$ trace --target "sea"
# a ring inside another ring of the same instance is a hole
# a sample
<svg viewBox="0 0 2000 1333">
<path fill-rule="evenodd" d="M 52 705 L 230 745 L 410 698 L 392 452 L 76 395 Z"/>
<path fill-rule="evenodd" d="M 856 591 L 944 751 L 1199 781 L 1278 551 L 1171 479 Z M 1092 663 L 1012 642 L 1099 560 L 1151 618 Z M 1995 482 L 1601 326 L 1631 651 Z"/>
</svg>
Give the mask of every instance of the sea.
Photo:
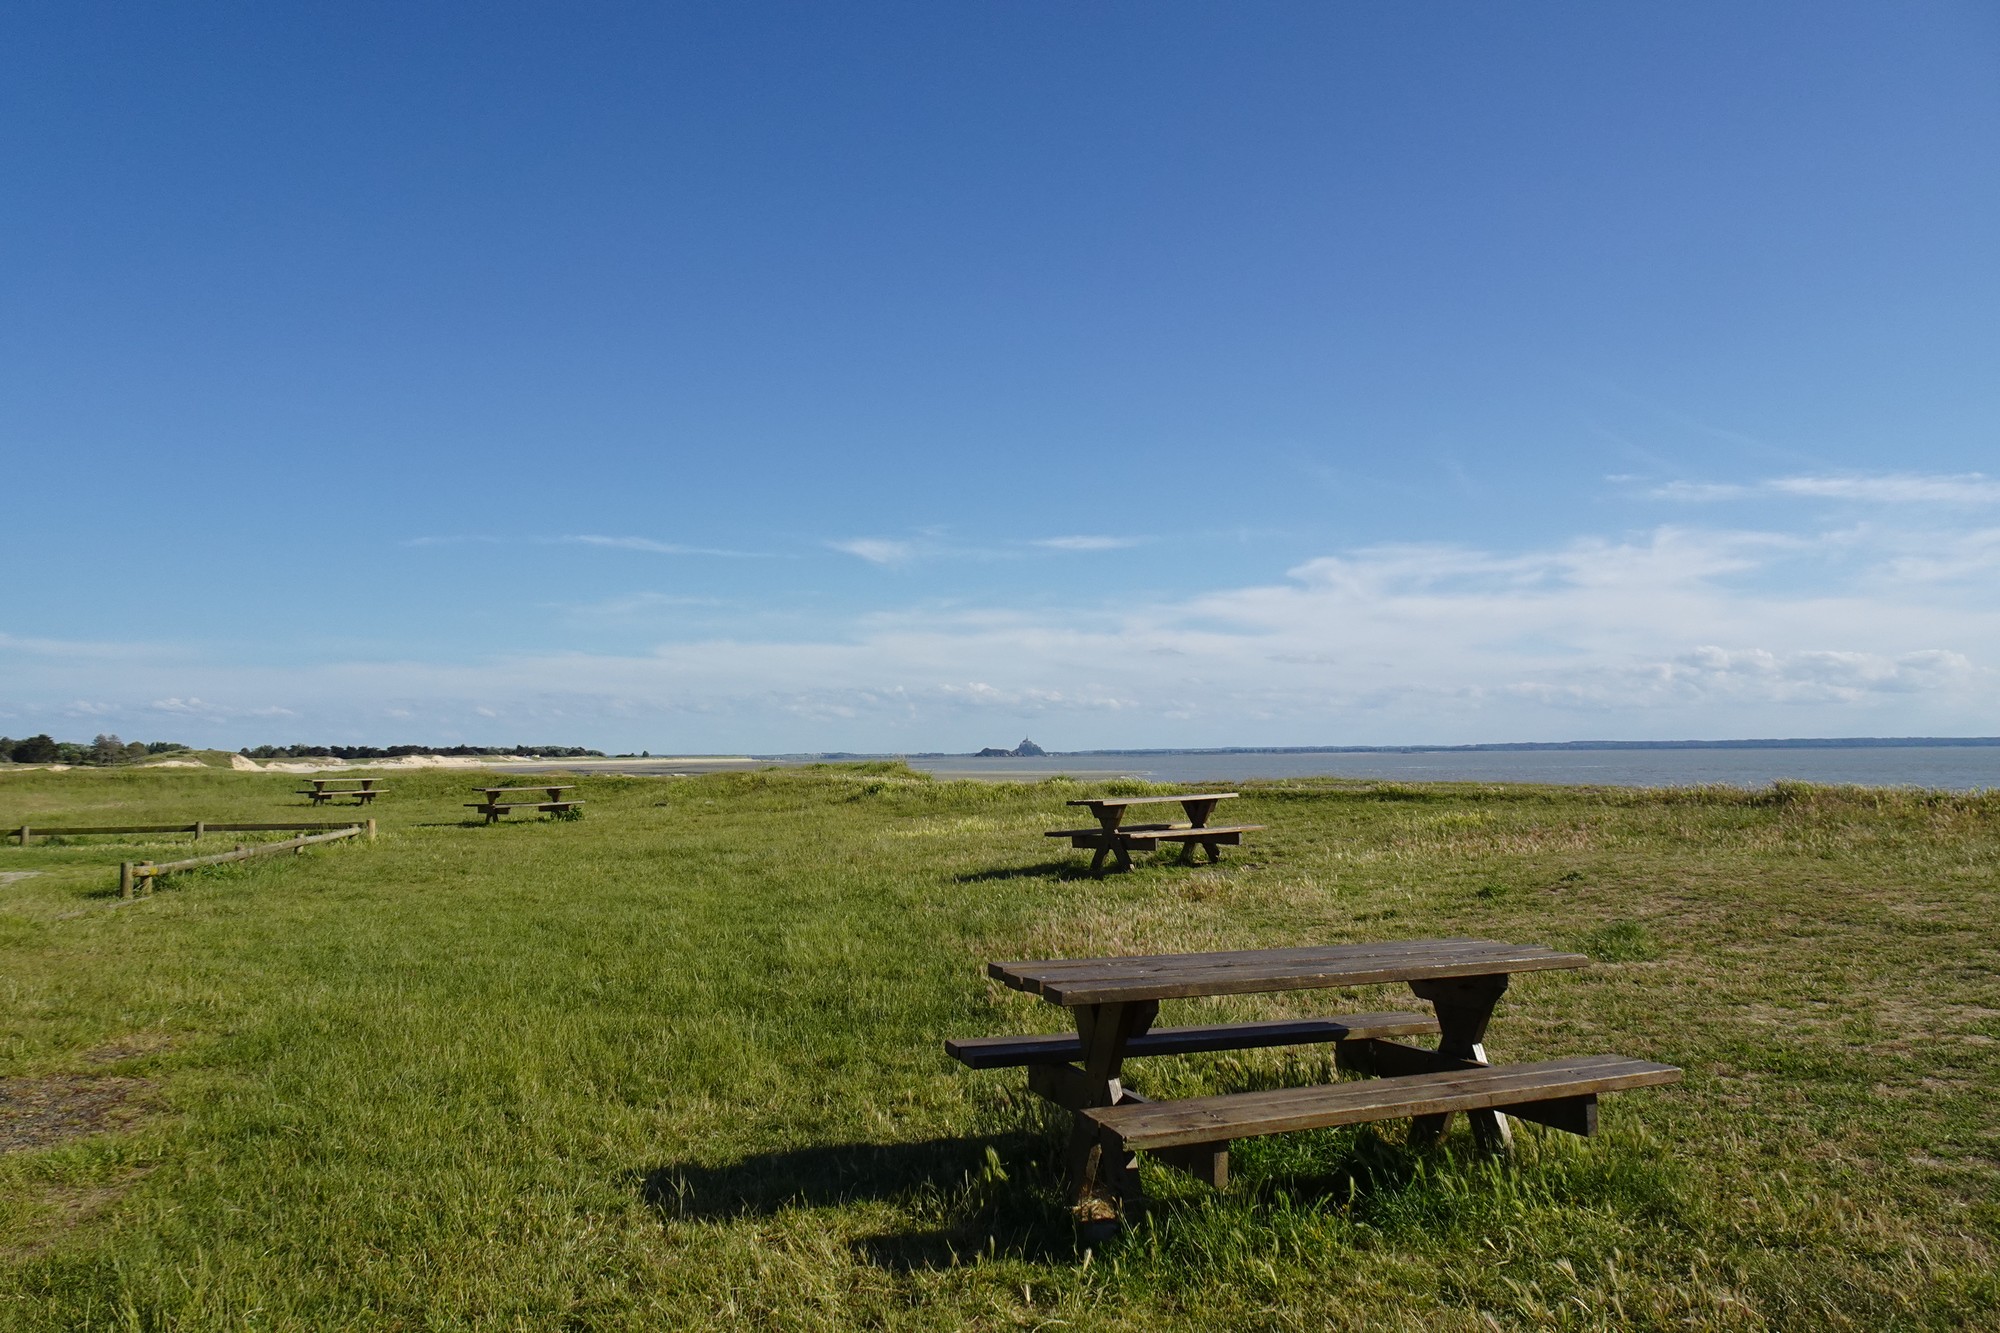
<svg viewBox="0 0 2000 1333">
<path fill-rule="evenodd" d="M 1875 744 L 1841 745 L 1583 749 L 1270 752 L 1159 751 L 982 758 L 966 755 L 660 757 L 571 759 L 495 764 L 511 772 L 586 772 L 679 776 L 825 761 L 898 758 L 941 778 L 1032 782 L 1061 774 L 1087 781 L 1127 777 L 1166 783 L 1230 783 L 1319 776 L 1417 782 L 1456 781 L 1654 787 L 1719 785 L 1758 789 L 1782 780 L 1966 792 L 2000 788 L 2000 744 Z"/>
<path fill-rule="evenodd" d="M 1918 746 L 1775 748 L 1702 748 L 1266 753 L 1152 752 L 1126 755 L 1088 754 L 1027 758 L 913 757 L 907 762 L 941 777 L 1028 781 L 1061 773 L 1096 779 L 1125 776 L 1170 783 L 1228 783 L 1317 776 L 1420 782 L 1472 781 L 1660 787 L 1714 785 L 1760 788 L 1781 780 L 1960 791 L 2000 788 L 2000 745 Z"/>
</svg>

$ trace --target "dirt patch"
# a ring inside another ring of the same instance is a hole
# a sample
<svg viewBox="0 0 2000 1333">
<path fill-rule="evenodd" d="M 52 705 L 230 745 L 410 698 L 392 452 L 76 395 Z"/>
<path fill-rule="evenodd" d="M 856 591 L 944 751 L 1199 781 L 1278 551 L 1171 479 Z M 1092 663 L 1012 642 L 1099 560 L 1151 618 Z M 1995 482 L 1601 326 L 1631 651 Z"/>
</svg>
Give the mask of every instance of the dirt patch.
<svg viewBox="0 0 2000 1333">
<path fill-rule="evenodd" d="M 41 873 L 36 871 L 14 871 L 10 872 L 0 872 L 0 887 L 4 887 Z"/>
<path fill-rule="evenodd" d="M 85 1186 L 48 1184 L 30 1194 L 28 1218 L 19 1229 L 0 1240 L 0 1258 L 16 1262 L 28 1260 L 52 1250 L 65 1235 L 103 1214 L 147 1174 L 147 1170 L 135 1170 L 108 1184 Z"/>
<path fill-rule="evenodd" d="M 81 1058 L 84 1062 L 95 1065 L 108 1065 L 169 1049 L 175 1042 L 173 1034 L 157 1031 L 143 1031 L 131 1034 L 83 1053 Z"/>
<path fill-rule="evenodd" d="M 0 1078 L 0 1153 L 38 1149 L 99 1133 L 125 1128 L 139 1115 L 138 1098 L 153 1085 L 151 1080 L 132 1077 L 56 1075 L 38 1078 Z"/>
</svg>

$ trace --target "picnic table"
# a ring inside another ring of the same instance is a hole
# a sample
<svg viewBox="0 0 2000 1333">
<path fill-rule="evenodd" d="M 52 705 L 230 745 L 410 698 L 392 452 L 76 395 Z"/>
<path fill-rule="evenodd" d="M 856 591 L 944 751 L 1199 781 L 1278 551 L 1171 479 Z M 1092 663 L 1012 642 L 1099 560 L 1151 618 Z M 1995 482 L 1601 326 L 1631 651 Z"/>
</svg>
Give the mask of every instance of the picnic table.
<svg viewBox="0 0 2000 1333">
<path fill-rule="evenodd" d="M 1234 791 L 1170 796 L 1091 798 L 1068 801 L 1067 805 L 1086 807 L 1099 822 L 1096 828 L 1053 830 L 1044 836 L 1069 839 L 1073 848 L 1094 849 L 1091 873 L 1102 876 L 1107 858 L 1115 858 L 1118 870 L 1132 870 L 1131 851 L 1139 847 L 1156 846 L 1163 842 L 1181 842 L 1183 864 L 1192 864 L 1197 845 L 1206 850 L 1210 863 L 1217 862 L 1221 845 L 1240 845 L 1243 833 L 1263 830 L 1262 824 L 1211 825 L 1208 821 L 1218 802 L 1239 797 Z M 1123 819 L 1128 807 L 1179 802 L 1187 822 L 1124 824 Z"/>
<path fill-rule="evenodd" d="M 1607 1055 L 1498 1066 L 1488 1063 L 1483 1041 L 1490 1018 L 1513 973 L 1587 967 L 1585 955 L 1476 939 L 1438 939 L 1245 951 L 990 963 L 989 976 L 1064 1008 L 1075 1024 L 1075 1034 L 947 1040 L 945 1051 L 973 1069 L 1026 1066 L 1030 1089 L 1075 1115 L 1066 1164 L 1073 1201 L 1081 1210 L 1143 1207 L 1135 1152 L 1142 1149 L 1220 1189 L 1227 1185 L 1230 1141 L 1282 1132 L 1409 1117 L 1411 1143 L 1434 1143 L 1454 1113 L 1464 1113 L 1481 1148 L 1504 1153 L 1511 1141 L 1505 1115 L 1588 1136 L 1596 1131 L 1599 1094 L 1675 1082 L 1681 1071 L 1671 1066 Z M 1123 1064 L 1133 1058 L 1331 1042 L 1338 1071 L 1373 1076 L 1329 1084 L 1155 1102 L 1123 1085 Z M 1160 1001 L 1400 982 L 1431 1005 L 1432 1013 L 1394 1012 L 1155 1029 Z M 1434 1051 L 1392 1039 L 1433 1034 L 1439 1038 Z"/>
<path fill-rule="evenodd" d="M 468 807 L 481 811 L 488 825 L 498 822 L 507 812 L 514 810 L 538 810 L 560 817 L 574 813 L 585 802 L 564 797 L 560 794 L 575 789 L 574 784 L 547 784 L 535 786 L 483 787 L 473 788 L 486 798 L 481 802 L 467 803 Z M 545 799 L 521 801 L 502 801 L 502 796 L 531 795 L 542 793 Z"/>
<path fill-rule="evenodd" d="M 294 793 L 309 797 L 314 806 L 353 797 L 353 804 L 367 805 L 385 790 L 378 785 L 380 779 L 373 777 L 353 777 L 349 778 L 307 778 L 309 789 Z"/>
</svg>

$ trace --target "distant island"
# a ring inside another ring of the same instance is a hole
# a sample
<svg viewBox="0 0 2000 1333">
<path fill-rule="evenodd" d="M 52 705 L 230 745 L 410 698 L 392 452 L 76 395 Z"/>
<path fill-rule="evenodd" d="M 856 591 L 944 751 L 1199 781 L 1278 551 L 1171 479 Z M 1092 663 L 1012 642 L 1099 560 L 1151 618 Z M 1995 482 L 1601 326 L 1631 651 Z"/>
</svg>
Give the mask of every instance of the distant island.
<svg viewBox="0 0 2000 1333">
<path fill-rule="evenodd" d="M 1049 753 L 1030 739 L 1024 738 L 1016 748 L 1004 749 L 992 747 L 983 748 L 973 756 L 982 758 L 1021 757 L 1041 757 Z"/>
</svg>

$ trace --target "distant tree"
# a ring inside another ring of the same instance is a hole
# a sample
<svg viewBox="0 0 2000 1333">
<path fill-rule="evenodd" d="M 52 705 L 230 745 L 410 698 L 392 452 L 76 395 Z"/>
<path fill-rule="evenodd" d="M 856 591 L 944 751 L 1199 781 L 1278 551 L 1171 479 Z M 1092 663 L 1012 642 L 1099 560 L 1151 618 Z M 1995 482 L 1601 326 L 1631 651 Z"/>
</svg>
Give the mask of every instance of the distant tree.
<svg viewBox="0 0 2000 1333">
<path fill-rule="evenodd" d="M 116 734 L 101 733 L 94 738 L 89 748 L 87 762 L 95 766 L 108 766 L 121 762 L 125 756 L 125 744 Z"/>
<path fill-rule="evenodd" d="M 50 735 L 45 733 L 13 743 L 12 759 L 18 763 L 56 763 L 61 757 L 60 748 Z"/>
<path fill-rule="evenodd" d="M 147 754 L 156 754 L 186 751 L 189 747 L 181 743 L 173 742 L 156 741 L 145 743 L 144 748 Z"/>
<path fill-rule="evenodd" d="M 13 739 L 0 735 L 0 763 L 7 763 L 12 762 L 12 750 L 16 743 Z"/>
</svg>

